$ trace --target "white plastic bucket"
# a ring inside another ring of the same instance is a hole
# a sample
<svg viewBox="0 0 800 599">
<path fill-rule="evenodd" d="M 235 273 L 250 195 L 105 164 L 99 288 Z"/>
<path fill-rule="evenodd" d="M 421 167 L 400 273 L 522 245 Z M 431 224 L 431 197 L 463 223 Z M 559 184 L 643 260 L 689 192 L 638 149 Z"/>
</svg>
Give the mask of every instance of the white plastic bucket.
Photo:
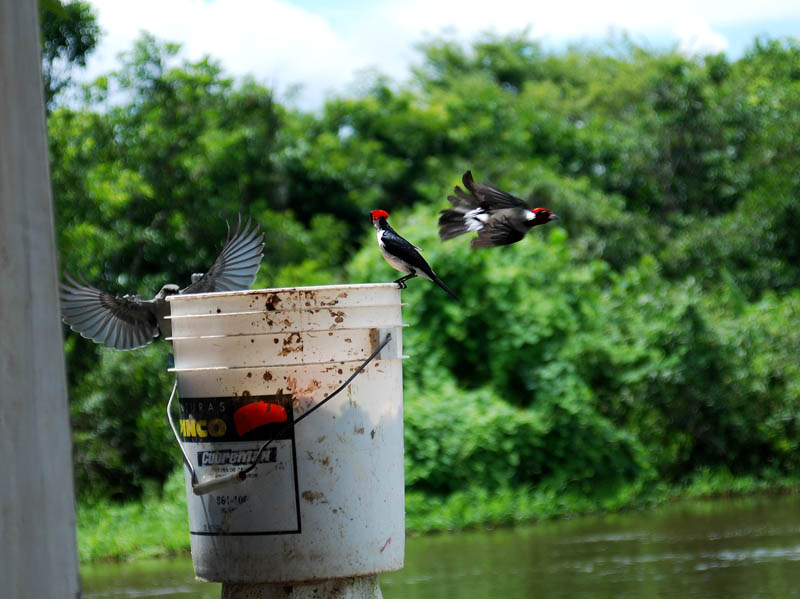
<svg viewBox="0 0 800 599">
<path fill-rule="evenodd" d="M 293 583 L 362 576 L 402 568 L 404 555 L 404 505 L 400 291 L 392 284 L 273 289 L 170 297 L 175 365 L 181 409 L 180 435 L 192 465 L 201 480 L 229 474 L 251 463 L 263 442 L 279 433 L 244 482 L 201 496 L 194 495 L 187 468 L 187 492 L 192 553 L 196 575 L 203 580 L 238 583 Z M 388 334 L 393 339 L 347 388 L 293 428 L 290 424 L 341 386 Z"/>
</svg>

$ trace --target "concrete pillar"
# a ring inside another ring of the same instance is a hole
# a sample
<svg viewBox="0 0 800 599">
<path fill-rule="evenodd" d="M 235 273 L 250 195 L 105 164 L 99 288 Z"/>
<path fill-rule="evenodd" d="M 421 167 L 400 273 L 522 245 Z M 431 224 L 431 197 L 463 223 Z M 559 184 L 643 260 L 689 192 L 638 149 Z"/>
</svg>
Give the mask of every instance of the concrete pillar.
<svg viewBox="0 0 800 599">
<path fill-rule="evenodd" d="M 62 339 L 57 294 L 56 265 L 41 72 L 37 6 L 36 0 L 0 0 L 0 513 L 0 596 L 10 599 L 79 597 L 79 588 L 71 452 Z"/>
</svg>

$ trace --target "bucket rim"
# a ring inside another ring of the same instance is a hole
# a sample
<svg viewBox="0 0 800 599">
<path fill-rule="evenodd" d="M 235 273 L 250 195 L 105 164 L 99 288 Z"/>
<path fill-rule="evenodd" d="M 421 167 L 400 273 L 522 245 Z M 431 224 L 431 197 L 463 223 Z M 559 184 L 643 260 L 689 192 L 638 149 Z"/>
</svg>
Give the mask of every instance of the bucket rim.
<svg viewBox="0 0 800 599">
<path fill-rule="evenodd" d="M 410 323 L 399 323 L 399 324 L 381 327 L 373 326 L 351 327 L 338 327 L 331 329 L 289 329 L 280 331 L 257 333 L 234 333 L 226 334 L 218 333 L 202 335 L 194 335 L 172 336 L 164 337 L 168 341 L 199 340 L 229 338 L 236 337 L 254 337 L 288 335 L 299 333 L 318 333 L 372 330 L 370 329 L 384 330 L 398 328 L 406 328 L 410 327 Z"/>
<path fill-rule="evenodd" d="M 169 320 L 176 320 L 200 318 L 220 318 L 233 316 L 262 315 L 266 313 L 272 314 L 286 312 L 311 312 L 318 311 L 322 309 L 347 310 L 355 310 L 381 308 L 392 308 L 409 306 L 407 302 L 402 302 L 399 304 L 377 304 L 346 306 L 325 306 L 297 307 L 289 309 L 276 309 L 267 313 L 263 310 L 253 310 L 234 312 L 219 312 L 175 315 L 169 314 L 164 317 Z"/>
<path fill-rule="evenodd" d="M 254 366 L 215 366 L 183 368 L 173 367 L 167 369 L 168 372 L 177 374 L 190 373 L 210 373 L 228 371 L 232 372 L 237 371 L 250 371 L 267 370 L 272 371 L 283 368 L 290 369 L 301 369 L 307 366 L 318 366 L 345 365 L 350 364 L 359 365 L 363 363 L 364 359 L 358 359 L 354 360 L 341 360 L 325 362 L 315 362 L 284 364 L 268 366 L 264 365 Z M 374 363 L 409 360 L 410 356 L 406 354 L 400 354 L 402 355 L 383 358 L 384 357 L 376 357 Z"/>
<path fill-rule="evenodd" d="M 258 295 L 269 293 L 301 292 L 318 291 L 337 291 L 379 289 L 387 289 L 391 288 L 400 291 L 400 289 L 395 282 L 389 282 L 385 283 L 368 283 L 314 286 L 301 286 L 274 288 L 252 289 L 233 291 L 214 292 L 190 294 L 177 294 L 166 296 L 167 302 L 180 301 L 192 301 L 205 298 L 228 297 Z"/>
</svg>

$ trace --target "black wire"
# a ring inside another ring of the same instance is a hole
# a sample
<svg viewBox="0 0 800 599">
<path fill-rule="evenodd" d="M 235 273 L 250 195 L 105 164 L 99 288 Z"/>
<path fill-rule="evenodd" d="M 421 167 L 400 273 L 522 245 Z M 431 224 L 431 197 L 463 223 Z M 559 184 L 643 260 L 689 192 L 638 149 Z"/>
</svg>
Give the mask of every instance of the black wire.
<svg viewBox="0 0 800 599">
<path fill-rule="evenodd" d="M 323 405 L 330 400 L 348 386 L 357 375 L 360 374 L 388 343 L 391 339 L 391 333 L 387 333 L 386 338 L 370 356 L 356 370 L 342 385 L 327 397 L 307 411 L 294 421 L 289 423 L 281 429 L 270 439 L 263 444 L 256 455 L 252 464 L 238 473 L 240 478 L 244 479 L 245 476 L 255 468 L 261 455 L 270 443 L 283 434 Z"/>
</svg>

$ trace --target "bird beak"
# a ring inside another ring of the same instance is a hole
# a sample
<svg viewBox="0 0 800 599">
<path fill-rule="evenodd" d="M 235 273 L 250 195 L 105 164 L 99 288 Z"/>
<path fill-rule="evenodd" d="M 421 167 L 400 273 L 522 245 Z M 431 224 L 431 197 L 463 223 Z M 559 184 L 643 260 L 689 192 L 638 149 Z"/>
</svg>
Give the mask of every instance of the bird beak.
<svg viewBox="0 0 800 599">
<path fill-rule="evenodd" d="M 551 214 L 549 217 L 549 221 L 558 220 L 560 220 L 560 218 L 555 214 Z"/>
</svg>

